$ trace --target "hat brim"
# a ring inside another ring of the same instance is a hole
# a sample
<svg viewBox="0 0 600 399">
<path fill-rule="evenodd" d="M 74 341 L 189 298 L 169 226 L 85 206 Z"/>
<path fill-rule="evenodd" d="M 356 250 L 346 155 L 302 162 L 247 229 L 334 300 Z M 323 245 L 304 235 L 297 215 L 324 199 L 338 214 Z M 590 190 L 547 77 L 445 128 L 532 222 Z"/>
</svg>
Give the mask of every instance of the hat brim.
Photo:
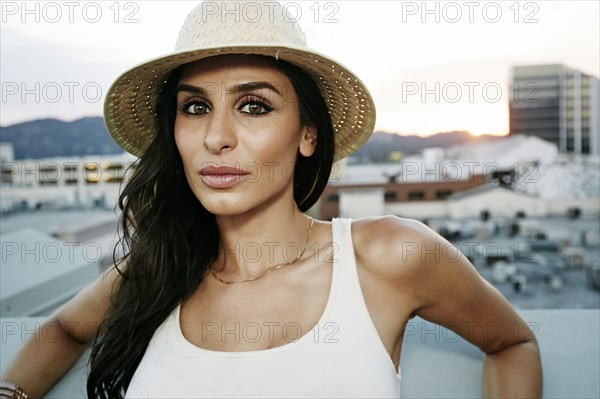
<svg viewBox="0 0 600 399">
<path fill-rule="evenodd" d="M 369 138 L 373 131 L 376 117 L 374 102 L 368 90 L 361 80 L 348 69 L 333 59 L 305 47 L 296 47 L 289 44 L 281 45 L 271 44 L 235 45 L 172 53 L 149 61 L 130 69 L 117 78 L 108 90 L 104 105 L 105 124 L 109 133 L 115 142 L 125 150 L 138 157 L 142 155 L 153 140 L 159 129 L 159 124 L 155 109 L 157 98 L 163 88 L 168 75 L 176 68 L 182 65 L 214 56 L 234 54 L 246 54 L 270 56 L 290 62 L 306 70 L 314 79 L 321 91 L 330 113 L 335 136 L 335 145 L 334 160 L 339 160 L 357 151 Z"/>
</svg>

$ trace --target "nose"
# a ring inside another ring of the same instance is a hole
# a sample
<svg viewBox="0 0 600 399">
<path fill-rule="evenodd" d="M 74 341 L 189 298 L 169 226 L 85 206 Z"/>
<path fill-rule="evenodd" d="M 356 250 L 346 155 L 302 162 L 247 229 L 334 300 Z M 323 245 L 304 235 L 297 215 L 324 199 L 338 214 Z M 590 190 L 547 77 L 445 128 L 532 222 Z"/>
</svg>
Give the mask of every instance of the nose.
<svg viewBox="0 0 600 399">
<path fill-rule="evenodd" d="M 231 150 L 236 147 L 237 141 L 234 126 L 234 118 L 227 112 L 225 108 L 219 110 L 215 109 L 210 113 L 209 122 L 206 127 L 207 129 L 204 138 L 204 147 L 215 155 L 225 150 Z"/>
</svg>

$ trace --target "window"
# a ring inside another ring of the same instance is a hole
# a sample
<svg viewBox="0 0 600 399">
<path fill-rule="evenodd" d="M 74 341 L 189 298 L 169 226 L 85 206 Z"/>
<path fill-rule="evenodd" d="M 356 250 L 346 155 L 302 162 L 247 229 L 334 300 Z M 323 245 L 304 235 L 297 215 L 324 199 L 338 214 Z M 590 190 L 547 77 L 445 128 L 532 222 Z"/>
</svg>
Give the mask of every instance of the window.
<svg viewBox="0 0 600 399">
<path fill-rule="evenodd" d="M 52 180 L 48 179 L 50 180 L 40 180 L 39 183 L 42 186 L 47 186 L 45 185 L 53 186 L 58 184 L 58 181 L 56 180 Z"/>
<path fill-rule="evenodd" d="M 441 200 L 445 199 L 452 194 L 452 190 L 439 190 L 437 191 L 436 192 L 436 198 Z"/>
<path fill-rule="evenodd" d="M 105 182 L 110 183 L 119 183 L 123 181 L 123 177 L 119 176 L 106 176 L 104 179 Z"/>
<path fill-rule="evenodd" d="M 38 181 L 40 185 L 57 185 L 61 173 L 58 168 L 57 164 L 49 164 L 51 165 L 46 165 L 38 167 L 39 177 Z"/>
<path fill-rule="evenodd" d="M 13 183 L 14 179 L 13 180 L 14 172 L 12 169 L 5 167 L 2 170 L 2 183 Z"/>
<path fill-rule="evenodd" d="M 386 191 L 384 195 L 385 202 L 386 201 L 390 202 L 392 201 L 396 201 L 397 199 L 397 193 L 393 191 Z"/>
<path fill-rule="evenodd" d="M 424 198 L 424 192 L 422 191 L 412 191 L 408 193 L 408 200 L 412 201 L 419 200 L 423 200 Z"/>
</svg>

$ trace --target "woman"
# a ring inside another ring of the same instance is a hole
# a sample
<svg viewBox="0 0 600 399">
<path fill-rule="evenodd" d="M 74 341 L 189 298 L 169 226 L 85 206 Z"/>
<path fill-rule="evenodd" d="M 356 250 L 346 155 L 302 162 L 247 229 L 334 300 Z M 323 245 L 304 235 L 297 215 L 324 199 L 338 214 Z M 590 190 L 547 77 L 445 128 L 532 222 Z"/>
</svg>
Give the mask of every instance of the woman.
<svg viewBox="0 0 600 399">
<path fill-rule="evenodd" d="M 42 395 L 76 359 L 87 342 L 95 338 L 87 387 L 88 397 L 284 397 L 398 397 L 400 393 L 400 355 L 404 326 L 414 314 L 451 328 L 484 351 L 484 397 L 541 397 L 541 371 L 538 348 L 533 335 L 506 300 L 478 275 L 470 263 L 439 236 L 418 221 L 393 217 L 321 222 L 304 214 L 317 201 L 329 178 L 333 161 L 352 153 L 368 139 L 375 122 L 374 104 L 367 89 L 357 77 L 338 63 L 307 48 L 300 28 L 270 3 L 252 3 L 258 12 L 241 21 L 232 6 L 212 2 L 198 5 L 186 19 L 174 53 L 129 70 L 114 83 L 107 96 L 105 118 L 109 132 L 123 148 L 141 157 L 120 198 L 125 257 L 99 280 L 57 311 L 49 320 L 66 332 L 57 343 L 31 339 L 3 376 L 34 397 Z M 408 256 L 401 250 L 407 242 L 438 249 L 432 261 L 431 253 Z M 492 322 L 501 332 L 491 341 L 483 331 Z M 33 352 L 43 359 L 33 363 L 29 357 Z M 249 3 L 232 3 L 243 8 Z"/>
</svg>

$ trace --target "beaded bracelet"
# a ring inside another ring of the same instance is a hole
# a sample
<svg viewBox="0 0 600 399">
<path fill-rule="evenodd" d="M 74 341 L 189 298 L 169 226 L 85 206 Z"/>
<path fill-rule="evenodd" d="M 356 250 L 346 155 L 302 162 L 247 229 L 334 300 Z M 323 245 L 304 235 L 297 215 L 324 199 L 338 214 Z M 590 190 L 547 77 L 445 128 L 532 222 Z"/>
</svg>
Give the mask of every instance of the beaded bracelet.
<svg viewBox="0 0 600 399">
<path fill-rule="evenodd" d="M 15 399 L 26 399 L 29 397 L 22 388 L 18 385 L 14 383 L 6 381 L 0 381 L 0 398 Z"/>
</svg>

